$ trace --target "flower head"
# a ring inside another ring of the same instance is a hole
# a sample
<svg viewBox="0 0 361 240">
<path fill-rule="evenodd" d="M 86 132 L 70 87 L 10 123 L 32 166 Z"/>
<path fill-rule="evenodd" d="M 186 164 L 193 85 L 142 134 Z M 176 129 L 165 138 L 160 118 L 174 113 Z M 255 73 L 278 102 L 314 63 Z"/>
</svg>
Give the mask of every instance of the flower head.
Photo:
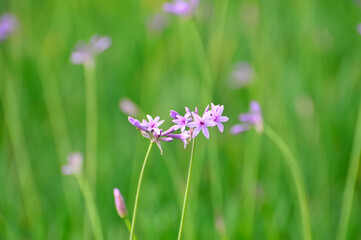
<svg viewBox="0 0 361 240">
<path fill-rule="evenodd" d="M 8 13 L 4 13 L 0 18 L 0 42 L 8 38 L 10 34 L 12 34 L 16 29 L 18 25 L 18 19 L 13 15 Z"/>
<path fill-rule="evenodd" d="M 94 56 L 99 54 L 103 52 L 110 47 L 111 43 L 111 38 L 106 36 L 105 37 L 101 37 L 97 35 L 95 35 L 90 39 L 90 43 L 88 44 L 82 41 L 78 43 L 75 49 L 71 55 L 71 62 L 74 64 L 93 64 L 94 60 Z"/>
<path fill-rule="evenodd" d="M 216 124 L 220 132 L 223 132 L 224 128 L 222 122 L 226 122 L 230 119 L 228 117 L 224 116 L 222 116 L 223 110 L 224 110 L 224 106 L 222 105 L 223 106 L 217 105 L 213 105 L 215 104 L 211 103 L 212 108 L 211 113 L 214 123 Z"/>
<path fill-rule="evenodd" d="M 248 113 L 240 114 L 239 116 L 239 120 L 243 123 L 235 125 L 231 128 L 231 133 L 234 134 L 238 134 L 242 132 L 246 131 L 254 127 L 258 133 L 263 131 L 263 119 L 260 106 L 258 102 L 253 100 L 250 104 L 250 110 Z"/>
<path fill-rule="evenodd" d="M 171 134 L 176 130 L 174 130 L 174 126 L 165 131 L 164 131 L 158 127 L 165 121 L 163 120 L 159 121 L 160 119 L 159 117 L 155 117 L 154 119 L 149 115 L 147 115 L 148 122 L 144 118 L 141 123 L 140 121 L 131 117 L 128 117 L 128 119 L 131 124 L 139 129 L 143 137 L 147 138 L 151 140 L 151 142 L 155 142 L 159 148 L 161 152 L 161 154 L 163 153 L 160 141 L 169 142 L 173 141 L 173 138 L 181 139 L 182 138 L 175 134 Z"/>
<path fill-rule="evenodd" d="M 82 171 L 83 161 L 83 157 L 82 153 L 79 152 L 75 152 L 68 155 L 68 164 L 63 166 L 61 170 L 64 175 L 68 175 L 77 174 L 81 172 Z"/>
<path fill-rule="evenodd" d="M 127 217 L 128 214 L 124 199 L 122 195 L 119 190 L 120 189 L 114 188 L 114 197 L 116 209 L 121 219 Z"/>
<path fill-rule="evenodd" d="M 203 134 L 207 139 L 209 138 L 209 134 L 208 127 L 212 127 L 216 125 L 211 115 L 211 111 L 208 111 L 209 107 L 208 105 L 204 113 L 201 118 L 196 112 L 192 112 L 193 120 L 193 122 L 189 123 L 188 126 L 192 128 L 194 128 L 193 131 L 192 137 L 194 138 L 198 135 L 201 130 Z"/>
<path fill-rule="evenodd" d="M 191 117 L 191 113 L 187 107 L 185 107 L 186 111 L 185 115 L 183 116 L 182 116 L 175 111 L 173 110 L 171 110 L 170 115 L 174 120 L 171 121 L 176 124 L 175 126 L 175 130 L 181 129 L 181 132 L 184 132 L 185 130 L 185 129 L 192 120 L 190 117 Z"/>
<path fill-rule="evenodd" d="M 199 1 L 197 0 L 188 0 L 190 1 L 182 0 L 173 0 L 173 2 L 168 2 L 163 4 L 163 10 L 166 12 L 180 16 L 188 16 L 193 15 L 196 10 L 198 6 Z"/>
<path fill-rule="evenodd" d="M 165 121 L 163 120 L 159 121 L 160 119 L 160 117 L 158 116 L 153 119 L 150 115 L 147 115 L 148 123 L 147 121 L 143 119 L 142 123 L 140 125 L 145 128 L 146 128 L 148 132 L 153 132 L 158 135 L 160 135 L 160 131 L 159 126 Z"/>
</svg>

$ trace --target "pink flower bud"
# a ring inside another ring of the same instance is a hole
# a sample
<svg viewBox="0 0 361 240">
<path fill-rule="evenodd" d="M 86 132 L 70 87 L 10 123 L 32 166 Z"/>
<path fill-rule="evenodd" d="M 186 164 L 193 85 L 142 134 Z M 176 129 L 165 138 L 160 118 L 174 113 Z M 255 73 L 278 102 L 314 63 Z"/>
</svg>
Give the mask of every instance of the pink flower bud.
<svg viewBox="0 0 361 240">
<path fill-rule="evenodd" d="M 128 214 L 125 204 L 125 203 L 124 199 L 119 190 L 120 189 L 114 188 L 114 193 L 115 205 L 118 213 L 121 218 L 125 218 Z"/>
</svg>

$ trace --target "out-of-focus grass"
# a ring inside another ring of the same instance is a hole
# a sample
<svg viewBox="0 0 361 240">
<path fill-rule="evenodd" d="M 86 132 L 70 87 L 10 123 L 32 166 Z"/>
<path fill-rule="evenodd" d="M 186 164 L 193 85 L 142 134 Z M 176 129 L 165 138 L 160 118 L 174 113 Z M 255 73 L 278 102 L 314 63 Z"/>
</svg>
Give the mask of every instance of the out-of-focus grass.
<svg viewBox="0 0 361 240">
<path fill-rule="evenodd" d="M 126 239 L 129 235 L 124 224 L 118 217 L 114 207 L 112 189 L 117 186 L 125 197 L 129 212 L 132 211 L 138 175 L 148 143 L 127 121 L 127 117 L 118 110 L 118 100 L 125 96 L 131 98 L 147 113 L 166 119 L 165 126 L 170 126 L 169 109 L 182 111 L 185 106 L 203 108 L 211 101 L 225 105 L 225 114 L 231 118 L 223 135 L 212 129 L 210 140 L 198 138 L 188 212 L 185 224 L 184 239 L 220 239 L 215 222 L 223 215 L 227 234 L 230 239 L 301 239 L 302 235 L 298 204 L 289 173 L 282 160 L 283 156 L 268 139 L 253 132 L 235 136 L 229 135 L 229 127 L 237 122 L 237 115 L 247 110 L 249 101 L 256 98 L 261 103 L 265 120 L 285 139 L 298 161 L 305 184 L 314 239 L 332 239 L 336 233 L 361 92 L 359 51 L 361 38 L 355 31 L 361 9 L 355 3 L 339 1 L 288 1 L 284 0 L 236 1 L 201 1 L 197 16 L 189 21 L 171 17 L 169 26 L 161 33 L 150 33 L 146 27 L 146 20 L 154 13 L 161 11 L 161 1 L 60 1 L 22 0 L 0 2 L 0 12 L 8 11 L 17 15 L 20 21 L 20 31 L 0 45 L 0 134 L 0 239 L 22 239 L 36 236 L 51 239 L 81 239 L 83 235 L 84 204 L 74 178 L 61 175 L 60 168 L 69 152 L 77 150 L 85 152 L 85 101 L 83 68 L 69 63 L 69 54 L 79 39 L 88 40 L 94 33 L 112 36 L 113 46 L 97 58 L 98 125 L 98 159 L 96 200 L 106 239 Z M 183 150 L 183 143 L 174 142 L 163 144 L 164 154 L 162 158 L 155 147 L 151 153 L 148 167 L 145 173 L 138 212 L 136 232 L 138 239 L 176 239 L 187 172 L 190 149 Z M 256 73 L 253 85 L 240 90 L 229 89 L 227 83 L 229 72 L 234 63 L 241 60 L 250 62 Z M 358 177 L 348 229 L 348 239 L 360 238 L 360 186 Z M 28 204 L 36 198 L 35 192 L 31 192 L 31 179 L 22 182 L 22 171 L 28 167 L 33 176 L 41 212 L 40 218 L 28 216 Z M 20 131 L 24 138 L 20 146 L 12 140 L 13 131 Z M 16 121 L 10 111 L 19 113 L 20 121 Z M 13 86 L 14 93 L 7 91 L 6 84 Z M 15 108 L 6 109 L 15 104 Z"/>
</svg>

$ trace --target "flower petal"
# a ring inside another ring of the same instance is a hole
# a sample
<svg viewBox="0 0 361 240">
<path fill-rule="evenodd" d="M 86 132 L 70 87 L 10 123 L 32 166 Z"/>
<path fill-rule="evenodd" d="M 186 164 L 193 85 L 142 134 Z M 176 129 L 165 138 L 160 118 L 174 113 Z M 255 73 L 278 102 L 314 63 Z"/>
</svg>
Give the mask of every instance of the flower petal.
<svg viewBox="0 0 361 240">
<path fill-rule="evenodd" d="M 208 139 L 209 139 L 209 131 L 207 127 L 203 127 L 202 130 L 204 136 Z"/>
<path fill-rule="evenodd" d="M 198 135 L 201 130 L 200 128 L 196 127 L 193 131 L 193 136 L 192 137 L 194 138 Z"/>
<path fill-rule="evenodd" d="M 223 133 L 224 128 L 223 124 L 219 122 L 218 124 L 217 122 L 217 126 L 219 130 L 219 131 Z"/>
</svg>

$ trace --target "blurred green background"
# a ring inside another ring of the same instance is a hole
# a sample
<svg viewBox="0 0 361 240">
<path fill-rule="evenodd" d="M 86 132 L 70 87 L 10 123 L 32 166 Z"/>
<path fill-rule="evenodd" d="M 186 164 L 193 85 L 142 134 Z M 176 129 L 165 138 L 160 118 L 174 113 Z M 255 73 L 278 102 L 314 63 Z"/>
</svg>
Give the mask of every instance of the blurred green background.
<svg viewBox="0 0 361 240">
<path fill-rule="evenodd" d="M 357 2 L 330 0 L 311 1 L 263 0 L 255 1 L 237 0 L 201 0 L 195 16 L 187 19 L 168 15 L 168 25 L 160 31 L 149 30 L 149 18 L 162 11 L 163 1 L 147 0 L 132 1 L 118 0 L 0 0 L 0 14 L 8 11 L 19 18 L 19 31 L 0 44 L 0 239 L 93 239 L 85 211 L 83 198 L 74 177 L 62 175 L 60 169 L 66 162 L 68 154 L 75 151 L 85 152 L 85 96 L 83 67 L 71 64 L 68 58 L 79 39 L 88 41 L 93 34 L 108 35 L 114 40 L 111 47 L 96 58 L 98 126 L 97 181 L 94 191 L 105 239 L 128 239 L 130 234 L 114 208 L 113 188 L 118 187 L 124 196 L 130 214 L 132 212 L 138 177 L 148 143 L 128 121 L 126 115 L 119 110 L 119 100 L 125 97 L 132 99 L 144 112 L 165 119 L 164 128 L 172 126 L 168 112 L 172 109 L 183 113 L 184 106 L 203 108 L 211 102 L 225 105 L 224 114 L 230 118 L 222 135 L 217 129 L 210 130 L 210 140 L 198 136 L 188 209 L 183 239 L 303 239 L 297 196 L 288 168 L 279 149 L 264 135 L 251 131 L 235 136 L 229 134 L 229 128 L 238 122 L 237 114 L 247 111 L 249 102 L 255 99 L 261 103 L 265 123 L 272 127 L 287 143 L 297 160 L 305 186 L 310 214 L 313 239 L 333 239 L 336 235 L 361 94 L 361 71 L 359 58 L 361 37 L 356 30 L 361 10 Z M 143 181 L 137 218 L 136 232 L 138 239 L 175 239 L 177 235 L 191 147 L 184 150 L 181 141 L 163 144 L 164 155 L 153 147 Z M 233 65 L 240 61 L 249 62 L 255 73 L 249 86 L 236 90 L 229 87 L 228 81 Z M 346 239 L 361 239 L 361 185 L 358 176 Z"/>
</svg>

